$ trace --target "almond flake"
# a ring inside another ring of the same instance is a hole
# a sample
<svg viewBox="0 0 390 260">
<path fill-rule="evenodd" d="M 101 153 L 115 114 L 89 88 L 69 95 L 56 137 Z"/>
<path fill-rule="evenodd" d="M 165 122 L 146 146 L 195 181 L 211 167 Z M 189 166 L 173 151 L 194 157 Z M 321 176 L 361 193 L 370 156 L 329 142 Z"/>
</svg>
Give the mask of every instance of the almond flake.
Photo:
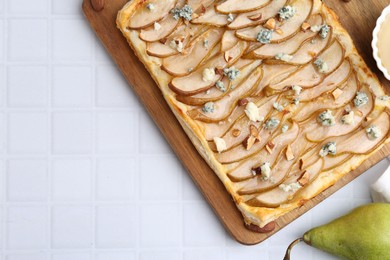
<svg viewBox="0 0 390 260">
<path fill-rule="evenodd" d="M 306 185 L 309 181 L 309 174 L 305 171 L 298 180 L 298 183 L 302 186 Z"/>
<path fill-rule="evenodd" d="M 256 138 L 260 137 L 259 136 L 259 133 L 257 127 L 255 125 L 251 124 L 250 127 L 250 132 L 251 136 L 255 137 Z"/>
<path fill-rule="evenodd" d="M 309 29 L 311 27 L 309 23 L 305 22 L 304 22 L 301 27 L 303 31 L 305 31 Z"/>
<path fill-rule="evenodd" d="M 241 106 L 245 106 L 250 102 L 248 100 L 244 98 L 245 99 L 239 99 L 238 101 L 238 105 Z"/>
<path fill-rule="evenodd" d="M 242 143 L 244 147 L 247 151 L 249 151 L 255 143 L 256 139 L 256 138 L 251 135 L 249 137 L 245 138 L 245 139 Z"/>
<path fill-rule="evenodd" d="M 227 50 L 224 54 L 224 58 L 226 62 L 230 62 L 233 58 L 234 57 L 230 56 L 229 52 Z"/>
<path fill-rule="evenodd" d="M 264 27 L 270 30 L 274 30 L 276 27 L 276 20 L 273 18 L 269 18 L 271 19 L 268 19 L 266 23 L 265 22 Z"/>
<path fill-rule="evenodd" d="M 343 92 L 341 89 L 337 88 L 332 92 L 332 94 L 335 100 L 337 100 L 337 99 Z"/>
<path fill-rule="evenodd" d="M 290 145 L 288 145 L 286 151 L 286 157 L 287 161 L 290 161 L 294 159 L 295 158 Z"/>
<path fill-rule="evenodd" d="M 215 70 L 215 74 L 220 75 L 220 76 L 224 75 L 224 73 L 223 68 L 220 68 L 216 67 Z"/>
<path fill-rule="evenodd" d="M 284 34 L 283 33 L 282 29 L 279 28 L 275 30 L 276 33 L 280 35 Z"/>
<path fill-rule="evenodd" d="M 262 17 L 262 13 L 258 13 L 260 14 L 251 15 L 253 16 L 248 16 L 249 19 L 253 21 L 256 21 L 261 19 Z"/>
</svg>

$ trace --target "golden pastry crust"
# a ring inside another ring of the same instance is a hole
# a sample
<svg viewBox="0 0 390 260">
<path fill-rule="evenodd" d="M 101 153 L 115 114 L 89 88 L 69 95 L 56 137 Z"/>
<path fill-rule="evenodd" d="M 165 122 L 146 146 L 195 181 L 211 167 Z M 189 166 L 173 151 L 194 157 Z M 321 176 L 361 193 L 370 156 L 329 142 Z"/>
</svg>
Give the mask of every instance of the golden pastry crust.
<svg viewBox="0 0 390 260">
<path fill-rule="evenodd" d="M 327 171 L 322 171 L 313 181 L 306 185 L 295 194 L 292 199 L 276 207 L 258 206 L 247 202 L 256 195 L 244 195 L 239 193 L 240 187 L 228 174 L 231 169 L 237 166 L 237 163 L 222 163 L 218 160 L 216 152 L 205 135 L 204 122 L 194 119 L 189 112 L 195 107 L 178 101 L 177 94 L 168 86 L 174 77 L 161 68 L 163 62 L 163 58 L 153 57 L 147 53 L 147 43 L 139 38 L 140 30 L 128 28 L 129 21 L 138 8 L 145 8 L 145 0 L 133 0 L 126 4 L 118 14 L 117 25 L 138 57 L 143 63 L 161 90 L 164 97 L 178 120 L 198 151 L 218 176 L 234 199 L 247 224 L 254 224 L 261 227 L 296 208 L 331 186 L 347 173 L 356 168 L 365 160 L 382 147 L 389 139 L 387 133 L 381 142 L 367 153 L 354 155 L 348 158 L 340 164 Z M 337 15 L 319 0 L 313 0 L 313 6 L 310 15 L 321 14 L 325 19 L 324 23 L 332 27 L 332 38 L 340 43 L 344 51 L 344 57 L 348 57 L 360 86 L 367 86 L 374 97 L 374 103 L 373 108 L 369 115 L 374 118 L 380 115 L 388 105 L 388 101 L 379 100 L 385 94 L 377 78 L 368 68 L 354 46 L 351 38 L 340 24 Z"/>
</svg>

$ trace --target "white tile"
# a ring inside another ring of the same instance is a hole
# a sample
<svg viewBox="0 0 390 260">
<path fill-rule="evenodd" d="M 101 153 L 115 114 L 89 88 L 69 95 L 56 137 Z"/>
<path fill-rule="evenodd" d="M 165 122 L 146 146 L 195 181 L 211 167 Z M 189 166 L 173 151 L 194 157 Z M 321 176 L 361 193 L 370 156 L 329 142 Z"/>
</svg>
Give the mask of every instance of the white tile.
<svg viewBox="0 0 390 260">
<path fill-rule="evenodd" d="M 57 66 L 53 68 L 53 91 L 52 95 L 53 105 L 57 107 L 86 107 L 92 105 L 92 71 L 91 67 L 87 66 L 77 66 L 73 65 L 71 66 Z"/>
<path fill-rule="evenodd" d="M 135 176 L 137 172 L 136 163 L 135 159 L 127 158 L 107 158 L 103 159 L 99 159 L 97 163 L 96 194 L 98 200 L 133 200 L 135 193 Z"/>
<path fill-rule="evenodd" d="M 47 260 L 48 258 L 47 254 L 43 253 L 14 253 L 16 254 L 11 254 L 7 255 L 7 256 L 6 260 Z"/>
<path fill-rule="evenodd" d="M 225 260 L 226 258 L 226 253 L 223 251 L 219 249 L 210 249 L 212 250 L 204 249 L 201 249 L 197 250 L 188 250 L 183 253 L 183 260 Z M 237 258 L 235 259 L 239 259 L 241 258 Z"/>
<path fill-rule="evenodd" d="M 5 103 L 6 96 L 5 93 L 7 84 L 6 81 L 6 71 L 5 66 L 4 66 L 0 64 L 0 107 L 2 107 Z M 1 39 L 0 40 L 0 46 L 1 44 Z M 1 54 L 1 49 L 0 52 Z M 0 37 L 1 38 L 1 35 Z"/>
<path fill-rule="evenodd" d="M 137 151 L 138 130 L 137 113 L 135 112 L 102 112 L 97 114 L 97 127 L 96 125 L 97 133 L 97 137 L 96 141 L 97 145 L 97 151 L 100 153 L 133 153 Z"/>
<path fill-rule="evenodd" d="M 52 198 L 55 200 L 87 200 L 91 198 L 92 194 L 92 167 L 90 159 L 55 159 L 52 164 Z"/>
<path fill-rule="evenodd" d="M 169 204 L 157 203 L 155 204 L 147 204 L 140 206 L 139 222 L 140 234 L 140 238 L 139 239 L 141 246 L 160 246 L 164 247 L 169 246 L 176 246 L 180 245 L 181 237 L 181 226 L 180 209 L 179 205 L 175 204 Z"/>
<path fill-rule="evenodd" d="M 9 0 L 7 1 L 8 7 L 8 12 L 12 14 L 27 14 L 31 15 L 36 14 L 43 14 L 47 13 L 48 7 L 48 1 L 46 0 L 33 0 L 35 1 L 27 0 Z"/>
<path fill-rule="evenodd" d="M 53 14 L 68 15 L 81 15 L 81 2 L 78 0 L 69 0 L 65 1 L 59 0 L 52 0 L 52 10 Z"/>
<path fill-rule="evenodd" d="M 52 254 L 51 259 L 52 260 L 88 260 L 92 259 L 91 256 L 91 254 L 87 252 L 82 252 L 78 253 L 56 253 Z"/>
<path fill-rule="evenodd" d="M 6 117 L 4 113 L 0 113 L 0 154 L 4 153 L 6 149 L 6 133 Z"/>
<path fill-rule="evenodd" d="M 96 98 L 97 105 L 103 107 L 138 107 L 139 103 L 137 100 L 133 91 L 124 78 L 117 67 L 112 65 L 103 65 L 96 68 L 96 85 L 97 89 Z"/>
<path fill-rule="evenodd" d="M 1 18 L 0 23 L 0 60 L 2 60 L 3 59 L 5 54 L 4 53 L 4 49 L 3 51 L 5 38 L 4 26 L 4 22 Z M 1 8 L 1 2 L 0 4 L 0 10 Z M 0 12 L 1 14 L 1 10 Z M 1 76 L 0 78 L 1 80 Z"/>
<path fill-rule="evenodd" d="M 3 13 L 4 11 L 4 6 L 5 0 L 0 0 L 0 13 Z"/>
<path fill-rule="evenodd" d="M 182 196 L 184 200 L 203 200 L 204 198 L 201 193 L 197 186 L 196 186 L 194 182 L 191 178 L 189 174 L 185 171 L 183 175 L 182 192 Z"/>
<path fill-rule="evenodd" d="M 47 198 L 48 180 L 48 176 L 47 161 L 42 159 L 13 159 L 8 161 L 7 174 L 7 197 L 9 201 L 45 201 Z"/>
<path fill-rule="evenodd" d="M 47 152 L 47 141 L 48 131 L 47 114 L 38 112 L 25 113 L 19 112 L 21 113 L 16 112 L 12 113 L 9 113 L 8 122 L 8 149 L 10 153 L 28 153 L 41 154 Z"/>
<path fill-rule="evenodd" d="M 16 107 L 42 107 L 47 105 L 47 91 L 48 87 L 47 76 L 47 70 L 48 70 L 46 66 L 11 66 L 8 70 L 8 102 L 9 106 Z"/>
<path fill-rule="evenodd" d="M 114 252 L 101 252 L 97 253 L 95 259 L 98 260 L 136 260 L 136 254 L 133 252 L 124 252 L 116 251 Z"/>
<path fill-rule="evenodd" d="M 183 175 L 183 170 L 176 157 L 167 155 L 163 155 L 159 156 L 146 156 L 141 158 L 140 163 L 140 181 L 139 185 L 140 189 L 140 195 L 141 199 L 150 200 L 158 200 L 162 201 L 167 200 L 174 200 L 180 197 L 181 176 Z"/>
<path fill-rule="evenodd" d="M 142 112 L 140 116 L 140 153 L 150 154 L 173 153 L 169 145 L 160 131 L 156 125 L 150 117 L 146 112 Z"/>
<path fill-rule="evenodd" d="M 125 248 L 134 247 L 136 242 L 136 227 L 137 225 L 135 215 L 136 217 L 136 207 L 133 205 L 111 205 L 107 206 L 98 206 L 96 210 L 96 246 L 100 248 Z"/>
<path fill-rule="evenodd" d="M 102 43 L 99 41 L 98 40 L 95 44 L 95 53 L 96 61 L 107 63 L 113 65 L 114 65 L 114 63 L 107 51 L 104 47 Z"/>
<path fill-rule="evenodd" d="M 28 206 L 22 207 L 15 206 L 13 207 L 8 207 L 7 212 L 6 226 L 7 232 L 7 249 L 40 249 L 46 247 L 48 243 L 48 231 L 47 227 L 48 215 L 48 211 L 46 207 L 42 206 Z"/>
<path fill-rule="evenodd" d="M 187 246 L 220 246 L 225 244 L 225 239 L 226 233 L 222 226 L 208 204 L 203 202 L 201 203 L 189 203 L 184 205 L 183 214 L 184 221 L 183 225 L 184 231 L 184 244 Z"/>
<path fill-rule="evenodd" d="M 268 249 L 264 248 L 261 250 L 256 247 L 257 246 L 247 247 L 242 245 L 232 248 L 230 248 L 226 253 L 227 257 L 224 259 L 229 260 L 234 260 L 238 259 L 253 260 L 264 259 L 268 259 Z"/>
<path fill-rule="evenodd" d="M 4 235 L 3 228 L 4 228 L 3 223 L 5 223 L 4 219 L 5 219 L 3 206 L 0 203 L 0 251 L 3 247 L 3 242 L 5 241 L 4 238 L 5 240 L 3 233 Z M 1 257 L 1 253 L 0 255 Z"/>
<path fill-rule="evenodd" d="M 327 198 L 317 206 L 311 209 L 310 213 L 312 217 L 312 222 L 311 226 L 306 226 L 307 230 L 313 227 L 325 224 L 338 217 L 342 216 L 348 212 L 354 207 L 352 199 L 335 199 Z"/>
<path fill-rule="evenodd" d="M 92 222 L 92 208 L 88 206 L 55 206 L 52 211 L 52 248 L 83 248 L 85 249 L 93 247 L 92 229 L 93 231 Z"/>
<path fill-rule="evenodd" d="M 53 118 L 52 126 L 53 132 L 53 152 L 63 154 L 82 153 L 87 153 L 91 151 L 92 147 L 92 118 L 91 113 L 87 112 L 57 112 L 59 113 L 54 113 Z"/>
<path fill-rule="evenodd" d="M 140 253 L 139 260 L 180 260 L 181 258 L 180 252 L 178 251 L 158 251 L 154 250 L 156 251 L 144 251 Z"/>
<path fill-rule="evenodd" d="M 9 59 L 13 61 L 17 60 L 30 61 L 45 60 L 47 57 L 48 48 L 47 41 L 47 20 L 43 19 L 9 19 L 8 22 L 8 55 Z M 28 39 L 28 44 L 26 43 L 26 39 Z"/>
<path fill-rule="evenodd" d="M 83 61 L 91 59 L 92 49 L 92 35 L 91 30 L 87 24 L 87 21 L 83 19 L 57 19 L 52 22 L 52 32 L 53 58 L 58 61 Z"/>
<path fill-rule="evenodd" d="M 6 169 L 6 164 L 4 160 L 0 160 L 0 207 L 1 205 L 1 204 L 5 198 L 6 184 L 6 176 L 5 171 L 6 173 L 5 167 Z M 0 220 L 0 227 L 2 222 Z M 0 243 L 0 248 L 1 246 L 1 241 Z"/>
</svg>

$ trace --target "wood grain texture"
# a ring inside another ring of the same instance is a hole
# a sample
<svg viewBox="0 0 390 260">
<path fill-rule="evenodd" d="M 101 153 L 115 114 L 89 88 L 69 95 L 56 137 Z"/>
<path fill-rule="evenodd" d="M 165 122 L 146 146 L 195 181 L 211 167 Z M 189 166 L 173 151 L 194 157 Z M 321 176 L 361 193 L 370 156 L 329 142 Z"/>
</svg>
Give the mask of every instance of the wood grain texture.
<svg viewBox="0 0 390 260">
<path fill-rule="evenodd" d="M 184 132 L 163 98 L 158 88 L 142 64 L 137 58 L 116 26 L 115 22 L 117 13 L 128 0 L 106 0 L 104 9 L 97 13 L 93 8 L 90 0 L 84 0 L 83 11 L 91 26 L 131 86 L 178 157 L 228 232 L 239 242 L 246 245 L 256 244 L 264 240 L 316 205 L 336 191 L 351 181 L 385 157 L 390 154 L 390 144 L 386 145 L 383 149 L 370 158 L 357 169 L 348 174 L 336 184 L 323 192 L 299 208 L 276 220 L 276 228 L 273 232 L 266 234 L 255 233 L 245 228 L 242 217 L 231 198 L 218 178 L 198 153 Z M 347 3 L 340 0 L 325 0 L 324 2 L 334 9 L 339 16 L 343 25 L 351 35 L 359 51 L 369 66 L 379 77 L 387 92 L 390 88 L 390 84 L 382 75 L 376 67 L 373 57 L 371 47 L 372 33 L 376 20 L 384 7 L 390 4 L 390 0 L 362 1 L 351 1 Z"/>
</svg>

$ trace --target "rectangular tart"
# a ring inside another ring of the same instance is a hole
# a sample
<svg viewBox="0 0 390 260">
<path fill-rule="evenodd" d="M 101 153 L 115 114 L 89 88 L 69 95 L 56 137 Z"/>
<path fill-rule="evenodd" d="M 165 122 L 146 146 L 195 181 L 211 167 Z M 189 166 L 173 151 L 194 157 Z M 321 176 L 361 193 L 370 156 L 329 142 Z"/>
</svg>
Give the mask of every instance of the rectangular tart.
<svg viewBox="0 0 390 260">
<path fill-rule="evenodd" d="M 134 0 L 127 3 L 117 16 L 117 25 L 138 57 L 152 76 L 173 112 L 198 151 L 217 175 L 233 198 L 247 225 L 257 227 L 260 231 L 279 217 L 300 206 L 335 183 L 366 160 L 389 140 L 390 119 L 388 110 L 389 102 L 383 88 L 358 53 L 349 35 L 340 24 L 335 13 L 319 0 Z"/>
</svg>

